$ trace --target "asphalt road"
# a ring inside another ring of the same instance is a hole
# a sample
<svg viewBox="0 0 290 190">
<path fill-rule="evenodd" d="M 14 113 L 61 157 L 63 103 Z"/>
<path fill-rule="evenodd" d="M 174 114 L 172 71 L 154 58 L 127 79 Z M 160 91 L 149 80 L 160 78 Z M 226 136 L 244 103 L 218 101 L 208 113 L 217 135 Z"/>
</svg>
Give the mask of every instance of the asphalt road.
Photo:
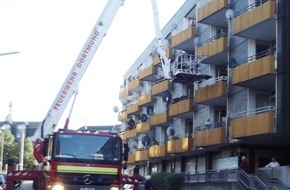
<svg viewBox="0 0 290 190">
<path fill-rule="evenodd" d="M 22 183 L 21 188 L 20 190 L 32 190 L 32 181 L 26 181 Z"/>
</svg>

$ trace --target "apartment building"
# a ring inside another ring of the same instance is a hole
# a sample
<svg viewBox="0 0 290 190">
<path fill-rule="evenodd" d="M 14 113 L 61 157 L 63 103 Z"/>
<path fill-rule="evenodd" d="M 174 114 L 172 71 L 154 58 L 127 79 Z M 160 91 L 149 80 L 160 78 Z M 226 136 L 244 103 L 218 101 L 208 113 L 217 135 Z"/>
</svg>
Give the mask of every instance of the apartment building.
<svg viewBox="0 0 290 190">
<path fill-rule="evenodd" d="M 163 73 L 159 57 L 153 40 L 124 75 L 124 80 L 121 87 L 119 97 L 123 107 L 117 118 L 121 123 L 121 133 L 128 142 L 131 150 L 128 163 L 130 173 L 137 164 L 140 168 L 139 173 L 143 176 L 160 171 L 188 174 L 187 180 L 193 180 L 191 174 L 204 174 L 199 176 L 201 181 L 211 177 L 209 171 L 238 168 L 242 156 L 246 156 L 249 161 L 251 173 L 255 173 L 271 161 L 271 157 L 275 155 L 282 166 L 290 165 L 290 155 L 289 151 L 290 143 L 289 135 L 290 131 L 289 86 L 290 82 L 289 65 L 289 13 L 290 6 L 289 2 L 280 0 L 188 0 L 184 4 L 162 30 L 166 42 L 164 47 L 171 62 L 172 79 L 165 79 Z M 198 71 L 190 73 L 183 71 L 193 66 L 198 67 Z M 158 142 L 151 145 L 152 136 Z"/>
</svg>

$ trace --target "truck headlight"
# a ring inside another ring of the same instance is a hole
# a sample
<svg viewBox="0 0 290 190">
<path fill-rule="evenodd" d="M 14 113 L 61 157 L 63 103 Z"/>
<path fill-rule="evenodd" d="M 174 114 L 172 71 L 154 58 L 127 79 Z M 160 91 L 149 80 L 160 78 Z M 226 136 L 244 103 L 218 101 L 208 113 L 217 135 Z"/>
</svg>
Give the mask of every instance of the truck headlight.
<svg viewBox="0 0 290 190">
<path fill-rule="evenodd" d="M 111 185 L 110 190 L 120 190 L 119 186 L 112 186 Z"/>
<path fill-rule="evenodd" d="M 61 184 L 55 184 L 54 186 L 53 184 L 52 190 L 65 190 L 64 186 Z"/>
</svg>

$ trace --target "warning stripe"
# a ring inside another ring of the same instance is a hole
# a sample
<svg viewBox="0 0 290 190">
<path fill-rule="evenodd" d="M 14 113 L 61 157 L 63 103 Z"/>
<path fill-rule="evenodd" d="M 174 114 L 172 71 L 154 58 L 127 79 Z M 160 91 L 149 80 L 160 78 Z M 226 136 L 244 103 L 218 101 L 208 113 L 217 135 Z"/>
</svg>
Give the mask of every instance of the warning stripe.
<svg viewBox="0 0 290 190">
<path fill-rule="evenodd" d="M 116 175 L 117 173 L 117 168 L 98 167 L 90 167 L 76 166 L 58 165 L 57 168 L 57 172 L 72 173 L 80 173 L 95 174 L 99 174 Z"/>
</svg>

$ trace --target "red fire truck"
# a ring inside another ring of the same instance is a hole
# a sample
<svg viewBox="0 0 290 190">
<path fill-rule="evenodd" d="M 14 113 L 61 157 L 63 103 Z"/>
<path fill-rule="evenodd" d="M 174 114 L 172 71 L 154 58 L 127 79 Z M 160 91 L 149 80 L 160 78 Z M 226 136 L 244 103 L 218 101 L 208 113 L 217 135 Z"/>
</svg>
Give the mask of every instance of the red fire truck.
<svg viewBox="0 0 290 190">
<path fill-rule="evenodd" d="M 140 183 L 136 177 L 129 177 L 123 174 L 122 172 L 126 165 L 129 149 L 128 144 L 117 135 L 109 132 L 87 131 L 89 130 L 77 131 L 68 129 L 69 120 L 78 90 L 78 85 L 101 42 L 104 37 L 120 6 L 122 6 L 125 0 L 109 0 L 104 10 L 89 36 L 74 64 L 46 115 L 42 123 L 37 129 L 33 138 L 34 143 L 34 155 L 40 166 L 41 167 L 30 170 L 12 170 L 13 163 L 8 163 L 9 167 L 7 175 L 6 186 L 6 190 L 12 190 L 15 183 L 21 181 L 32 180 L 34 185 L 34 190 L 115 190 L 128 189 L 137 190 Z M 158 55 L 160 56 L 165 77 L 171 80 L 170 71 L 170 61 L 166 56 L 163 47 L 163 38 L 159 26 L 158 13 L 157 11 L 156 0 L 152 0 L 152 4 L 156 31 L 156 43 Z M 74 97 L 69 116 L 63 129 L 55 131 L 58 122 L 69 102 L 74 95 Z"/>
</svg>

